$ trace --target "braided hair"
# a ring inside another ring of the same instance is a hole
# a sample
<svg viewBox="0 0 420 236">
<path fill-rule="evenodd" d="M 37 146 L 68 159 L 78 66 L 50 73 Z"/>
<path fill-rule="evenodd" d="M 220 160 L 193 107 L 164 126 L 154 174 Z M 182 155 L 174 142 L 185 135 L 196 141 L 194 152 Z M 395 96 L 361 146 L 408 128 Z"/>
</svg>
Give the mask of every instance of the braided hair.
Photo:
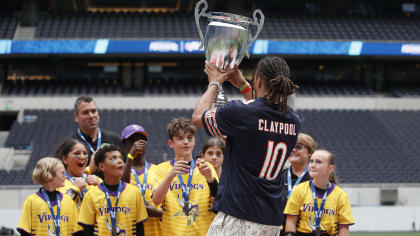
<svg viewBox="0 0 420 236">
<path fill-rule="evenodd" d="M 299 87 L 293 83 L 290 79 L 290 70 L 285 60 L 279 57 L 265 57 L 258 62 L 256 69 L 256 76 L 262 78 L 266 85 L 269 89 L 268 95 L 266 97 L 269 106 L 275 109 L 280 110 L 287 116 L 288 112 L 287 97 L 294 94 Z"/>
</svg>

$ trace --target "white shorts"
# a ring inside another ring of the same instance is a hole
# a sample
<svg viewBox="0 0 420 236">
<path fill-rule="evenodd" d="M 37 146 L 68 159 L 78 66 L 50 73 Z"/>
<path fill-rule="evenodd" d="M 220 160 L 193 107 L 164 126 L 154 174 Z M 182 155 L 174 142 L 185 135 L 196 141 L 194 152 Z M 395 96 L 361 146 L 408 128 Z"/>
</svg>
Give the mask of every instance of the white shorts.
<svg viewBox="0 0 420 236">
<path fill-rule="evenodd" d="M 244 220 L 231 216 L 219 211 L 210 226 L 207 236 L 276 236 L 280 235 L 280 230 L 281 230 L 280 226 L 265 225 L 252 222 Z"/>
</svg>

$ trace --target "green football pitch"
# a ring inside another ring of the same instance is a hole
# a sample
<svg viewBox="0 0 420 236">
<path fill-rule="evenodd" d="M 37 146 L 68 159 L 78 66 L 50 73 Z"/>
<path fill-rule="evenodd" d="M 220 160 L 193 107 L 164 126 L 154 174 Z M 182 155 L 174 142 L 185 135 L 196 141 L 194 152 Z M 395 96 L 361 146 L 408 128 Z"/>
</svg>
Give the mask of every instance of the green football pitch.
<svg viewBox="0 0 420 236">
<path fill-rule="evenodd" d="M 357 232 L 350 232 L 350 235 L 353 236 L 420 236 L 420 232 L 401 232 L 383 233 L 384 232 L 379 233 L 375 233 L 365 232 L 361 233 Z"/>
</svg>

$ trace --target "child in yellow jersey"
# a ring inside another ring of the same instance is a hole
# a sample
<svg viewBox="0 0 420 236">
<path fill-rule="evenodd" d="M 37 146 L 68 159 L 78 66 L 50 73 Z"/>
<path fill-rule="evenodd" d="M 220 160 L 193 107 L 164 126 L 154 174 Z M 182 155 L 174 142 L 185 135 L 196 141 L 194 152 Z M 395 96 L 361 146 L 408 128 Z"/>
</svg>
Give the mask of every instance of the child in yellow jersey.
<svg viewBox="0 0 420 236">
<path fill-rule="evenodd" d="M 122 180 L 135 186 L 141 190 L 144 199 L 147 211 L 150 218 L 144 222 L 144 231 L 146 236 L 161 236 L 161 222 L 162 210 L 157 208 L 152 204 L 151 195 L 153 190 L 156 186 L 152 181 L 154 172 L 157 166 L 146 161 L 145 156 L 148 134 L 142 126 L 134 124 L 128 126 L 122 131 L 121 136 L 123 147 L 125 152 L 128 153 L 123 175 Z"/>
<path fill-rule="evenodd" d="M 42 236 L 47 235 L 54 236 L 63 235 L 67 236 L 73 233 L 77 224 L 77 209 L 75 204 L 69 196 L 58 191 L 56 189 L 64 186 L 65 176 L 65 170 L 63 164 L 55 158 L 50 157 L 46 157 L 39 160 L 35 166 L 32 177 L 34 182 L 42 185 L 42 188 L 37 192 L 31 195 L 25 200 L 22 211 L 17 230 L 21 235 L 38 235 Z"/>
<path fill-rule="evenodd" d="M 92 187 L 97 185 L 101 183 L 101 180 L 97 176 L 93 175 L 88 175 L 84 173 L 88 160 L 88 154 L 87 150 L 85 146 L 81 141 L 74 139 L 65 139 L 60 143 L 56 149 L 55 154 L 57 158 L 61 159 L 66 169 L 66 177 L 65 186 L 59 189 L 59 191 L 68 195 L 75 201 L 77 207 L 80 208 L 83 198 L 87 191 Z"/>
<path fill-rule="evenodd" d="M 209 227 L 214 217 L 214 213 L 210 211 L 211 205 L 211 196 L 214 196 L 217 190 L 218 178 L 214 168 L 206 162 L 200 159 L 196 161 L 192 159 L 192 154 L 195 143 L 195 137 L 196 127 L 192 125 L 188 118 L 174 118 L 168 125 L 168 134 L 169 136 L 168 145 L 174 150 L 175 158 L 169 161 L 159 164 L 157 169 L 154 174 L 156 183 L 160 183 L 159 187 L 152 193 L 152 198 L 155 205 L 162 204 L 163 211 L 162 220 L 162 236 L 170 235 L 189 236 L 206 235 Z"/>
<path fill-rule="evenodd" d="M 289 198 L 284 212 L 287 216 L 285 234 L 286 236 L 299 235 L 318 235 L 327 236 L 332 235 L 349 236 L 349 226 L 355 224 L 347 194 L 341 188 L 336 185 L 336 179 L 334 171 L 335 167 L 335 158 L 329 151 L 323 150 L 317 150 L 312 155 L 309 162 L 309 173 L 313 180 L 299 184 L 294 190 Z"/>
<path fill-rule="evenodd" d="M 100 148 L 95 155 L 95 164 L 99 170 L 103 173 L 104 178 L 104 182 L 88 191 L 83 200 L 80 210 L 78 222 L 83 228 L 85 235 L 144 235 L 143 225 L 143 221 L 148 218 L 141 192 L 137 188 L 120 180 L 123 174 L 124 164 L 123 157 L 118 146 L 112 145 L 107 145 Z"/>
</svg>

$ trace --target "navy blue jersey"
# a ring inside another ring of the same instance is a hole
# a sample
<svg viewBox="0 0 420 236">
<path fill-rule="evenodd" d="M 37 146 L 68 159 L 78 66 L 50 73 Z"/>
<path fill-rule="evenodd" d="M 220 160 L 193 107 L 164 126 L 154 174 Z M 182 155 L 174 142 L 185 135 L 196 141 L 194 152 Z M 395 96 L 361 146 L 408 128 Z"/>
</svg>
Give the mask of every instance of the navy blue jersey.
<svg viewBox="0 0 420 236">
<path fill-rule="evenodd" d="M 289 112 L 286 118 L 283 112 L 269 107 L 265 98 L 258 98 L 250 101 L 232 101 L 217 109 L 206 110 L 202 117 L 202 123 L 207 133 L 213 136 L 227 135 L 227 140 L 221 178 L 214 204 L 213 209 L 241 219 L 267 225 L 281 225 L 283 221 L 282 216 L 282 198 L 283 180 L 281 171 L 285 162 L 295 145 L 300 128 L 300 122 L 296 113 L 289 106 Z"/>
</svg>

